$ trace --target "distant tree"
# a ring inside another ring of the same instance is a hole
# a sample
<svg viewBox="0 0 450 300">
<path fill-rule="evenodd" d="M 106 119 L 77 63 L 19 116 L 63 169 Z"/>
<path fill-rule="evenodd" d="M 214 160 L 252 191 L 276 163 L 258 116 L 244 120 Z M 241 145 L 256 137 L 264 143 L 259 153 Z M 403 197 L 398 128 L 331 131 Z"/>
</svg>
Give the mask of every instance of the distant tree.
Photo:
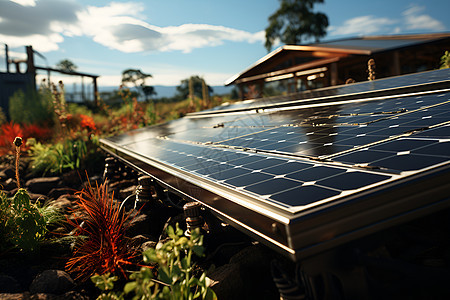
<svg viewBox="0 0 450 300">
<path fill-rule="evenodd" d="M 74 72 L 78 67 L 71 61 L 67 59 L 64 59 L 62 60 L 56 64 L 56 68 L 62 71 L 69 72 Z"/>
<path fill-rule="evenodd" d="M 153 77 L 151 76 L 153 75 L 144 73 L 139 69 L 127 69 L 122 72 L 122 84 L 126 86 L 128 82 L 129 83 L 132 83 L 139 93 L 144 96 L 146 100 L 153 95 L 157 95 L 153 87 L 145 84 L 146 79 Z"/>
<path fill-rule="evenodd" d="M 283 44 L 300 44 L 304 40 L 314 37 L 317 42 L 320 38 L 326 35 L 326 29 L 329 24 L 327 16 L 325 14 L 318 12 L 317 13 L 313 12 L 313 7 L 315 3 L 323 3 L 323 0 L 280 0 L 280 7 L 276 12 L 269 17 L 269 26 L 265 29 L 266 35 L 265 47 L 269 52 L 278 38 Z"/>
<path fill-rule="evenodd" d="M 157 94 L 153 86 L 143 86 L 142 89 L 143 92 L 145 96 L 146 101 L 149 97 L 151 98 L 154 94 L 156 96 Z"/>
<path fill-rule="evenodd" d="M 193 92 L 194 96 L 201 98 L 203 97 L 203 83 L 204 79 L 196 75 L 189 78 L 181 80 L 181 84 L 180 85 L 176 87 L 177 91 L 177 97 L 179 100 L 183 100 L 188 98 L 189 94 L 189 84 L 190 80 L 191 80 Z M 213 93 L 213 90 L 208 84 L 207 87 L 209 94 Z"/>
</svg>

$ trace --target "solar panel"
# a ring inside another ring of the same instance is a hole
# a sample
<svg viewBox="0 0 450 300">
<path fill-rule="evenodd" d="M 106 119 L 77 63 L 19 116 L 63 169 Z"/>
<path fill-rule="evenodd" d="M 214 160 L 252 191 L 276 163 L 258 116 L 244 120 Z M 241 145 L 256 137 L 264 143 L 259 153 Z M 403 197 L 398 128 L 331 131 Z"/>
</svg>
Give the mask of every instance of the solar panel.
<svg viewBox="0 0 450 300">
<path fill-rule="evenodd" d="M 184 197 L 199 201 L 224 220 L 294 259 L 298 259 L 352 237 L 358 237 L 365 231 L 384 228 L 396 222 L 438 207 L 449 205 L 450 139 L 450 71 L 441 70 L 360 84 L 360 92 L 372 85 L 372 90 L 398 86 L 402 94 L 396 94 L 392 89 L 385 97 L 362 93 L 358 99 L 353 94 L 335 101 L 323 99 L 312 104 L 299 106 L 297 100 L 277 108 L 268 109 L 266 104 L 260 106 L 240 105 L 246 111 L 225 110 L 220 114 L 213 110 L 196 114 L 164 124 L 141 129 L 100 141 L 104 149 Z M 429 84 L 428 88 L 438 87 L 417 92 L 416 86 Z M 344 94 L 348 87 L 336 87 L 335 92 Z"/>
<path fill-rule="evenodd" d="M 294 104 L 313 104 L 324 100 L 329 102 L 343 100 L 356 99 L 393 95 L 397 95 L 406 92 L 414 92 L 434 90 L 442 88 L 447 88 L 449 80 L 448 71 L 444 70 L 440 70 L 417 73 L 371 81 L 362 82 L 348 85 L 334 86 L 291 94 L 284 96 L 279 96 L 248 100 L 216 107 L 212 109 L 199 112 L 191 113 L 190 116 L 201 116 L 207 114 L 217 114 L 242 111 L 267 107 L 276 107 L 284 105 L 291 106 Z"/>
</svg>

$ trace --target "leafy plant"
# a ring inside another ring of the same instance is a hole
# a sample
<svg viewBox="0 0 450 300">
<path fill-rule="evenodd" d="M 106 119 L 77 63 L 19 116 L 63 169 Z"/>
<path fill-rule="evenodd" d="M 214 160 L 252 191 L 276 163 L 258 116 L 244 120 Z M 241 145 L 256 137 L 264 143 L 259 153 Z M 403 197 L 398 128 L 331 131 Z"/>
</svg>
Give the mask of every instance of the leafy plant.
<svg viewBox="0 0 450 300">
<path fill-rule="evenodd" d="M 71 140 L 73 139 L 68 139 L 52 144 L 43 144 L 31 139 L 28 143 L 30 147 L 29 154 L 31 158 L 31 169 L 34 174 L 60 174 L 67 170 L 73 170 L 88 167 L 96 162 L 103 156 L 99 153 L 98 140 L 97 136 L 90 136 L 89 140 L 85 141 L 81 139 Z"/>
<path fill-rule="evenodd" d="M 113 201 L 113 195 L 108 193 L 107 185 L 104 183 L 99 186 L 96 184 L 95 189 L 89 182 L 87 187 L 81 191 L 77 193 L 78 198 L 76 202 L 78 209 L 73 212 L 74 220 L 68 219 L 68 223 L 75 227 L 74 235 L 80 237 L 85 237 L 84 239 L 80 239 L 75 246 L 73 257 L 69 259 L 66 265 L 66 269 L 71 273 L 76 273 L 76 279 L 86 280 L 96 273 L 100 274 L 111 273 L 119 273 L 126 277 L 125 270 L 125 266 L 132 264 L 131 260 L 137 256 L 136 251 L 130 247 L 126 238 L 125 233 L 130 214 L 125 214 L 120 208 L 118 204 Z"/>
<path fill-rule="evenodd" d="M 9 248 L 13 244 L 9 244 L 8 238 L 9 232 L 7 225 L 8 219 L 9 219 L 11 214 L 10 213 L 11 207 L 10 202 L 4 192 L 0 191 L 0 240 L 3 241 L 0 245 L 0 253 L 5 250 Z"/>
<path fill-rule="evenodd" d="M 217 299 L 216 295 L 210 287 L 210 281 L 205 272 L 202 273 L 199 278 L 193 276 L 195 265 L 193 262 L 193 255 L 202 256 L 204 251 L 203 245 L 203 237 L 198 229 L 192 232 L 189 238 L 183 235 L 183 231 L 179 228 L 177 223 L 176 228 L 169 226 L 167 232 L 170 240 L 158 243 L 155 249 L 151 248 L 143 253 L 144 262 L 158 266 L 156 280 L 155 279 L 151 269 L 147 267 L 142 267 L 140 271 L 135 272 L 130 275 L 131 282 L 126 283 L 121 293 L 112 292 L 115 279 L 108 276 L 95 275 L 91 279 L 104 293 L 97 299 L 121 299 L 133 295 L 133 299 Z"/>
<path fill-rule="evenodd" d="M 440 64 L 440 69 L 450 68 L 450 53 L 449 51 L 445 51 L 444 55 L 441 57 Z"/>
<path fill-rule="evenodd" d="M 42 241 L 43 242 L 49 226 L 57 222 L 61 219 L 59 212 L 55 207 L 47 204 L 41 207 L 37 203 L 33 204 L 26 190 L 21 188 L 16 193 L 13 198 L 7 198 L 4 193 L 0 194 L 0 206 L 1 210 L 0 215 L 0 237 L 5 242 L 0 245 L 0 249 L 4 250 L 16 248 L 25 252 L 37 251 Z"/>
<path fill-rule="evenodd" d="M 51 103 L 51 95 L 49 89 L 43 89 L 36 91 L 29 89 L 26 91 L 19 90 L 10 97 L 9 102 L 9 112 L 11 120 L 20 124 L 48 124 L 48 120 L 53 120 L 54 116 Z"/>
</svg>

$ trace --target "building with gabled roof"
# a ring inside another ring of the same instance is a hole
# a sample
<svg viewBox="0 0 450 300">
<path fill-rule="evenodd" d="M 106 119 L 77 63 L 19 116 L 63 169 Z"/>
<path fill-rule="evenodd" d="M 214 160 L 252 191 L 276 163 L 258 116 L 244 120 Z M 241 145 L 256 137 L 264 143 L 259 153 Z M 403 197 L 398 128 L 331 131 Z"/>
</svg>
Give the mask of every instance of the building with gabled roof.
<svg viewBox="0 0 450 300">
<path fill-rule="evenodd" d="M 225 82 L 226 86 L 234 84 L 238 87 L 242 98 L 253 98 L 263 96 L 268 85 L 279 94 L 288 93 L 342 84 L 348 82 L 359 82 L 368 80 L 368 71 L 367 64 L 369 59 L 375 59 L 375 78 L 382 78 L 435 69 L 439 67 L 440 58 L 446 50 L 450 50 L 450 33 L 436 33 L 434 34 L 396 35 L 388 36 L 370 36 L 341 39 L 306 45 L 284 45 L 263 57 L 247 69 L 233 76 Z M 251 91 L 252 95 L 247 94 Z"/>
</svg>

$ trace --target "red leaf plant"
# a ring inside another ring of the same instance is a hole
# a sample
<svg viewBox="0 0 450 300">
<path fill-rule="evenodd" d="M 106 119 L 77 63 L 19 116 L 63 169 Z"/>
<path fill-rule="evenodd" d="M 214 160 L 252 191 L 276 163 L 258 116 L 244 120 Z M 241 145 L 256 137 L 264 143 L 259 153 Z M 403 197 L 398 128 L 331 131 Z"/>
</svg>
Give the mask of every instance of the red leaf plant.
<svg viewBox="0 0 450 300">
<path fill-rule="evenodd" d="M 23 130 L 26 136 L 24 137 L 32 137 L 36 139 L 38 141 L 47 141 L 51 139 L 52 135 L 52 131 L 48 126 L 46 127 L 41 126 L 34 124 L 24 124 L 23 126 Z"/>
<path fill-rule="evenodd" d="M 17 137 L 23 137 L 23 131 L 19 124 L 15 124 L 15 123 L 11 121 L 12 122 L 2 124 L 0 127 L 0 155 L 13 154 L 13 144 L 12 144 L 16 136 Z"/>
<path fill-rule="evenodd" d="M 76 228 L 73 231 L 75 236 L 83 236 L 75 246 L 73 255 L 66 264 L 66 270 L 70 273 L 76 274 L 76 279 L 86 280 L 96 274 L 103 274 L 108 273 L 118 274 L 119 272 L 126 278 L 124 266 L 132 265 L 133 259 L 137 257 L 139 253 L 126 241 L 125 232 L 129 225 L 130 213 L 126 214 L 120 208 L 118 203 L 114 203 L 113 198 L 113 193 L 110 195 L 106 184 L 104 183 L 94 188 L 88 180 L 88 185 L 81 191 L 77 193 L 76 205 L 78 208 L 73 211 L 72 220 L 68 219 L 68 223 Z"/>
</svg>

